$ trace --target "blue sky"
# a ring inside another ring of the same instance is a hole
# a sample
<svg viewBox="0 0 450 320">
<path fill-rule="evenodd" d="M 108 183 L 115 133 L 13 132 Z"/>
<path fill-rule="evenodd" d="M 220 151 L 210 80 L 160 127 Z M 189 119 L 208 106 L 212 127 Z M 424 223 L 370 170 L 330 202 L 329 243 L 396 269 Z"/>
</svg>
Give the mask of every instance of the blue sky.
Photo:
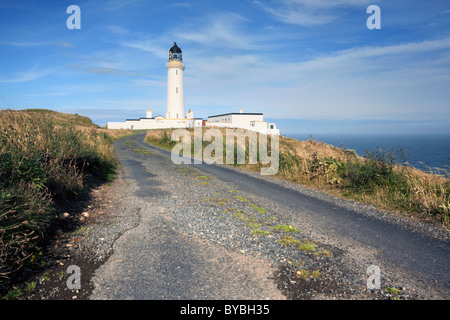
<svg viewBox="0 0 450 320">
<path fill-rule="evenodd" d="M 296 133 L 450 133 L 450 2 L 446 0 L 399 0 L 395 1 L 335 0 L 254 0 L 146 1 L 142 0 L 72 1 L 33 1 L 1 0 L 0 5 L 0 109 L 44 108 L 87 116 L 102 127 L 109 121 L 122 121 L 127 118 L 144 117 L 146 109 L 150 107 L 155 115 L 166 115 L 166 64 L 169 49 L 175 40 L 181 48 L 185 65 L 185 94 L 186 112 L 190 107 L 198 117 L 238 111 L 241 106 L 245 112 L 263 112 L 266 120 L 275 121 L 283 134 Z M 81 8 L 81 30 L 70 30 L 66 27 L 67 7 L 74 4 Z M 381 30 L 369 30 L 365 23 L 370 16 L 366 11 L 371 3 L 381 7 Z"/>
</svg>

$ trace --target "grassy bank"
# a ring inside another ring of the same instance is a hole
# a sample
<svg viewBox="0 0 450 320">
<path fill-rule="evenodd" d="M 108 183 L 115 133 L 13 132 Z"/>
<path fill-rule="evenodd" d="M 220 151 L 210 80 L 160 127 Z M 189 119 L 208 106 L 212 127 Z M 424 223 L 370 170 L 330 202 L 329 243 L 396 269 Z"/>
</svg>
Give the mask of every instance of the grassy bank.
<svg viewBox="0 0 450 320">
<path fill-rule="evenodd" d="M 400 211 L 418 218 L 438 222 L 448 230 L 450 209 L 450 179 L 425 172 L 403 164 L 401 150 L 378 150 L 367 154 L 362 157 L 352 150 L 347 150 L 313 140 L 300 141 L 285 137 L 279 137 L 279 170 L 276 177 L 288 180 L 342 197 L 374 205 L 381 209 Z M 170 150 L 178 143 L 171 141 L 171 130 L 152 130 L 147 133 L 146 142 Z M 262 164 L 248 165 L 248 144 L 247 142 L 246 157 L 246 164 L 241 166 L 248 170 L 260 170 Z M 203 150 L 207 145 L 211 142 L 203 142 Z M 191 132 L 192 146 L 193 144 L 193 133 Z M 225 144 L 224 146 L 224 160 L 225 158 Z"/>
<path fill-rule="evenodd" d="M 40 247 L 52 222 L 59 203 L 69 200 L 78 200 L 86 190 L 86 178 L 90 176 L 105 180 L 113 179 L 117 164 L 111 144 L 115 138 L 131 133 L 124 131 L 110 131 L 103 129 L 92 123 L 90 119 L 82 116 L 65 114 L 46 110 L 35 110 L 13 111 L 0 110 L 0 280 L 25 266 L 32 264 L 35 256 L 40 252 Z"/>
</svg>

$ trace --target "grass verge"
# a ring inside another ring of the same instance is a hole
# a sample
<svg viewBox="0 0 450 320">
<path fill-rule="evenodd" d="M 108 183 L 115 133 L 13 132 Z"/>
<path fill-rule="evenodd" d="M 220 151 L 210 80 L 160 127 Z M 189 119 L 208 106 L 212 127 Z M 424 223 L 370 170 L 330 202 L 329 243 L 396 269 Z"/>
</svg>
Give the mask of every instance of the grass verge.
<svg viewBox="0 0 450 320">
<path fill-rule="evenodd" d="M 50 110 L 32 109 L 21 111 L 0 110 L 0 282 L 25 266 L 31 267 L 41 251 L 40 246 L 46 238 L 49 229 L 55 217 L 55 213 L 59 205 L 70 200 L 75 201 L 88 191 L 87 182 L 90 177 L 110 182 L 115 176 L 117 163 L 112 146 L 113 140 L 133 133 L 125 130 L 105 130 L 94 124 L 86 117 L 55 112 Z"/>
</svg>

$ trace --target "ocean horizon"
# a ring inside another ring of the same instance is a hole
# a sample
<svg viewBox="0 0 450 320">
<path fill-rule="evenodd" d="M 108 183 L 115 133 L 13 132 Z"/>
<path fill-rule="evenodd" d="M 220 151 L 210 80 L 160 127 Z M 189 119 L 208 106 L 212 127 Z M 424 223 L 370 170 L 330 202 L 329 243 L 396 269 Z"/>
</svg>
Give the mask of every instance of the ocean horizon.
<svg viewBox="0 0 450 320">
<path fill-rule="evenodd" d="M 401 150 L 404 155 L 404 159 L 398 156 L 397 161 L 401 163 L 405 161 L 414 167 L 426 171 L 444 175 L 450 178 L 450 134 L 319 134 L 313 135 L 297 133 L 285 134 L 286 137 L 292 138 L 298 140 L 303 140 L 312 139 L 338 147 L 355 150 L 358 155 L 363 156 L 380 148 L 385 151 L 395 151 L 397 156 L 397 151 Z"/>
</svg>

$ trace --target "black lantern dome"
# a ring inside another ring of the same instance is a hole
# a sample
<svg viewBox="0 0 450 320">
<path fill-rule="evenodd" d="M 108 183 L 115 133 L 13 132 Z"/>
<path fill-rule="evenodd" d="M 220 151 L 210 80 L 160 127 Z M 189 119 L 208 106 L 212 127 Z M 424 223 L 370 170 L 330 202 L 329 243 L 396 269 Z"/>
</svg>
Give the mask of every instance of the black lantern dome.
<svg viewBox="0 0 450 320">
<path fill-rule="evenodd" d="M 169 52 L 169 56 L 170 60 L 177 60 L 182 61 L 182 51 L 177 45 L 175 41 L 174 44 L 170 49 Z"/>
</svg>

